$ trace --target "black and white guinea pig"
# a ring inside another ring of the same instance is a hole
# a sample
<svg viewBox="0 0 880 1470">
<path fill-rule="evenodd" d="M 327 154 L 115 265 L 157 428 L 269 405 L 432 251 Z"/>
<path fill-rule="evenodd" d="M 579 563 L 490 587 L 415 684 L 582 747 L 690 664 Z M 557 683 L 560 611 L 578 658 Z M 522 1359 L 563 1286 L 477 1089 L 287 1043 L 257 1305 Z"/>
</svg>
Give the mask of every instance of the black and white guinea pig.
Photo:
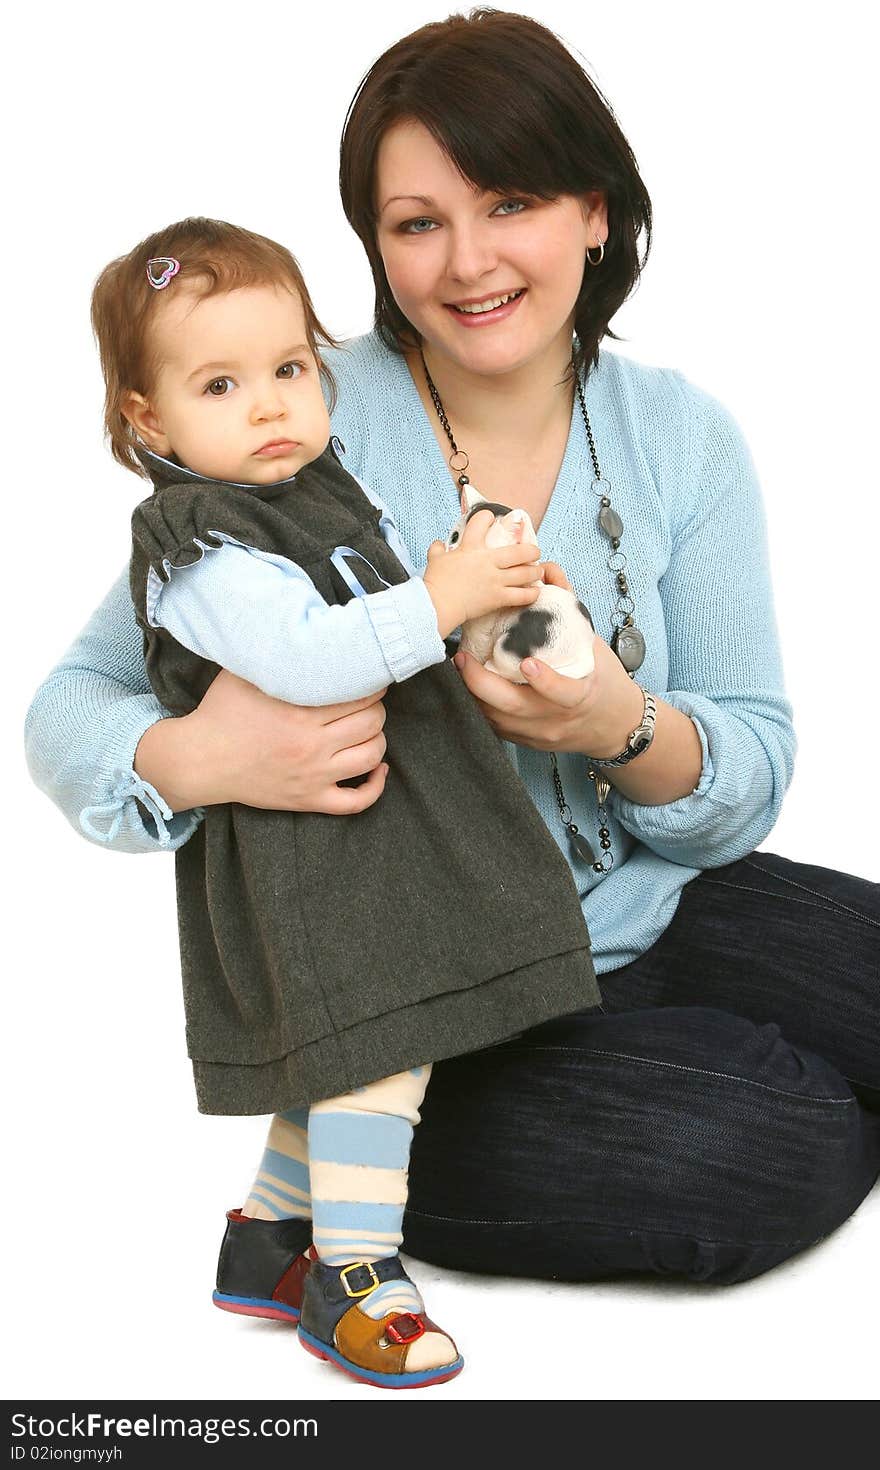
<svg viewBox="0 0 880 1470">
<path fill-rule="evenodd" d="M 527 683 L 518 666 L 525 657 L 536 656 L 559 673 L 574 678 L 583 678 L 594 669 L 593 644 L 594 626 L 589 612 L 571 590 L 541 583 L 539 594 L 534 603 L 520 609 L 504 609 L 469 620 L 462 626 L 460 647 L 488 669 L 512 682 Z M 463 491 L 463 514 L 451 531 L 445 543 L 448 551 L 454 551 L 470 518 L 480 510 L 491 510 L 496 518 L 486 537 L 486 546 L 497 547 L 522 542 L 538 544 L 531 518 L 526 511 L 488 500 L 468 484 Z"/>
</svg>

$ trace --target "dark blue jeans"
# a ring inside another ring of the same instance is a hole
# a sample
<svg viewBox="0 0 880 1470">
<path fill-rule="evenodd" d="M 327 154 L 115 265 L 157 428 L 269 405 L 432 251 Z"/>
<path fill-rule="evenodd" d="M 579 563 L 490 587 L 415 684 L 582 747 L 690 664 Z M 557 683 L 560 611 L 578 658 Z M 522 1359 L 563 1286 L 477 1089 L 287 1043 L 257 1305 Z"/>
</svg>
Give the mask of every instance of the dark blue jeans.
<svg viewBox="0 0 880 1470">
<path fill-rule="evenodd" d="M 758 851 L 741 861 L 703 872 L 684 888 L 675 918 L 661 938 L 636 962 L 600 977 L 604 1007 L 550 1022 L 500 1046 L 435 1065 L 413 1144 L 404 1250 L 452 1269 L 583 1281 L 637 1271 L 730 1283 L 758 1275 L 830 1233 L 855 1210 L 880 1174 L 880 884 Z"/>
</svg>

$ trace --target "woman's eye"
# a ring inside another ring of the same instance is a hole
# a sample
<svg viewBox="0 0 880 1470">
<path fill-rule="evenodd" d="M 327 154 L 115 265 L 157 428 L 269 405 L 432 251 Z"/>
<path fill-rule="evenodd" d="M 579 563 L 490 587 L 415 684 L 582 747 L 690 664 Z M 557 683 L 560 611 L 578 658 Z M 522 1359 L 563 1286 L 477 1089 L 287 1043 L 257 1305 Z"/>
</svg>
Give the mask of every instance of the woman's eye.
<svg viewBox="0 0 880 1470">
<path fill-rule="evenodd" d="M 232 379 L 227 377 L 222 377 L 211 381 L 204 391 L 212 396 L 225 396 L 235 385 Z"/>
<path fill-rule="evenodd" d="M 518 214 L 526 208 L 525 202 L 517 199 L 502 200 L 496 208 L 495 213 L 501 212 Z"/>
<path fill-rule="evenodd" d="M 435 222 L 429 218 L 425 217 L 419 217 L 419 218 L 403 222 L 399 227 L 402 232 L 414 234 L 427 233 L 431 231 L 435 226 Z"/>
<path fill-rule="evenodd" d="M 276 375 L 277 377 L 288 380 L 293 380 L 299 377 L 306 370 L 302 363 L 292 361 L 282 364 L 278 369 Z"/>
</svg>

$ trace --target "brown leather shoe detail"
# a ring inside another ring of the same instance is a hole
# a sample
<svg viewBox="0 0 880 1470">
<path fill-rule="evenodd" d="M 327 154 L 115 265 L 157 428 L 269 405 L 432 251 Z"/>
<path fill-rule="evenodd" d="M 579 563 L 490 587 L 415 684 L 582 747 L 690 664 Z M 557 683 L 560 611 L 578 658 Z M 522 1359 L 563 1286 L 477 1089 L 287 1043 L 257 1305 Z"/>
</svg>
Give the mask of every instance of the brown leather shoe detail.
<svg viewBox="0 0 880 1470">
<path fill-rule="evenodd" d="M 309 1271 L 310 1261 L 306 1255 L 300 1254 L 294 1260 L 278 1282 L 272 1294 L 272 1299 L 300 1310 L 302 1305 L 305 1279 Z"/>
<path fill-rule="evenodd" d="M 399 1316 L 400 1312 L 392 1312 L 377 1321 L 369 1318 L 355 1305 L 348 1310 L 335 1327 L 335 1341 L 337 1350 L 355 1366 L 389 1374 L 405 1372 L 405 1363 L 409 1344 L 391 1344 L 386 1348 L 381 1348 L 378 1344 L 385 1334 L 385 1323 Z"/>
</svg>

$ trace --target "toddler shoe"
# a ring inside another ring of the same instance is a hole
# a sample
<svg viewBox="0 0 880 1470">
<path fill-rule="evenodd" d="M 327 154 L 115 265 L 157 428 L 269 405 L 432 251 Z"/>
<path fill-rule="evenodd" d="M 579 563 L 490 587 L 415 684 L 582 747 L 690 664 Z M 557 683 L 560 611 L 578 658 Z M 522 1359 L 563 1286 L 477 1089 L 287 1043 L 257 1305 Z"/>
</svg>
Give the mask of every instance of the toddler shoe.
<svg viewBox="0 0 880 1470">
<path fill-rule="evenodd" d="M 459 1374 L 465 1363 L 453 1341 L 424 1314 L 394 1311 L 373 1320 L 357 1305 L 383 1282 L 395 1279 L 410 1280 L 397 1255 L 372 1263 L 358 1262 L 333 1267 L 313 1258 L 305 1278 L 298 1336 L 303 1347 L 315 1356 L 332 1362 L 358 1381 L 388 1388 L 415 1388 L 445 1381 Z"/>
<path fill-rule="evenodd" d="M 221 1309 L 242 1314 L 284 1321 L 296 1325 L 299 1319 L 303 1293 L 303 1284 L 310 1265 L 311 1221 L 295 1218 L 273 1221 L 245 1217 L 237 1209 L 227 1212 L 227 1225 L 218 1260 L 216 1289 L 212 1301 Z"/>
</svg>

